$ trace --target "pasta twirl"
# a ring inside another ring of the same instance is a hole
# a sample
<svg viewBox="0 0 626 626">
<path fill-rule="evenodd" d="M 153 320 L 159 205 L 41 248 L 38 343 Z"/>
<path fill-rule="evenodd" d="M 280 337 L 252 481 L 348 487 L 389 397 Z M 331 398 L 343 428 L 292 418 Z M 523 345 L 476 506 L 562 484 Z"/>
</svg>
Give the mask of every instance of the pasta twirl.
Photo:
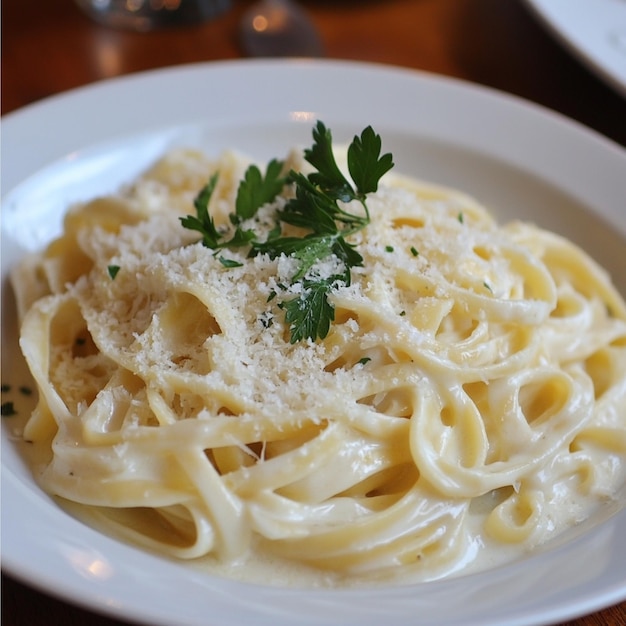
<svg viewBox="0 0 626 626">
<path fill-rule="evenodd" d="M 23 435 L 41 452 L 37 476 L 46 491 L 83 506 L 116 534 L 175 558 L 241 562 L 260 554 L 333 574 L 335 581 L 411 581 L 431 579 L 486 566 L 499 551 L 509 556 L 530 550 L 583 519 L 615 494 L 626 477 L 626 306 L 602 269 L 572 243 L 527 223 L 499 227 L 480 204 L 463 194 L 389 173 L 369 200 L 371 223 L 350 239 L 364 258 L 350 285 L 340 285 L 330 294 L 335 318 L 325 339 L 290 343 L 284 318 L 273 297 L 294 272 L 292 259 L 229 250 L 229 267 L 179 223 L 198 190 L 215 170 L 221 172 L 210 208 L 218 227 L 226 227 L 247 159 L 231 152 L 214 161 L 194 151 L 170 152 L 125 191 L 71 208 L 61 237 L 13 273 L 22 323 L 21 346 L 41 394 Z M 271 228 L 271 214 L 285 202 L 280 196 L 255 218 L 255 228 Z M 295 152 L 289 165 L 305 167 Z"/>
</svg>

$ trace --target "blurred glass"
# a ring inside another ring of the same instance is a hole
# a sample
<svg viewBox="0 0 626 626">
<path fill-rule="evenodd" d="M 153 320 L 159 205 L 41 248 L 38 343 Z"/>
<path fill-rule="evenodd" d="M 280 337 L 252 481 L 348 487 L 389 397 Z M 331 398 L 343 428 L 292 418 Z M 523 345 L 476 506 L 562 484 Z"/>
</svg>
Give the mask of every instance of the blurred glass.
<svg viewBox="0 0 626 626">
<path fill-rule="evenodd" d="M 157 28 L 185 25 L 201 22 L 213 18 L 230 7 L 230 0 L 75 0 L 77 5 L 94 20 L 111 27 L 131 29 L 139 31 L 145 31 Z"/>
</svg>

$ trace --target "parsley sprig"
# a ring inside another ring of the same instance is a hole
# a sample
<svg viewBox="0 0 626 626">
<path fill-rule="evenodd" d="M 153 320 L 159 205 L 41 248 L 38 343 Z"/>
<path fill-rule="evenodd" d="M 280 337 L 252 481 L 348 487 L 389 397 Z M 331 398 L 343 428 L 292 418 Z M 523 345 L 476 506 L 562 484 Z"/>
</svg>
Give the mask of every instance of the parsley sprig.
<svg viewBox="0 0 626 626">
<path fill-rule="evenodd" d="M 380 178 L 393 167 L 392 155 L 388 153 L 381 155 L 382 143 L 380 136 L 369 126 L 353 139 L 347 150 L 347 164 L 352 183 L 345 177 L 336 162 L 333 151 L 331 131 L 319 120 L 313 130 L 313 146 L 304 151 L 304 159 L 316 169 L 308 174 L 291 170 L 286 177 L 282 173 L 284 164 L 276 159 L 269 162 L 264 176 L 254 164 L 248 168 L 238 188 L 235 211 L 229 218 L 235 230 L 218 230 L 207 208 L 218 181 L 216 173 L 195 199 L 196 215 L 180 218 L 183 226 L 201 233 L 203 245 L 216 251 L 249 246 L 249 255 L 266 254 L 273 259 L 285 254 L 297 260 L 297 268 L 291 279 L 291 286 L 299 284 L 298 295 L 286 298 L 277 305 L 285 311 L 285 320 L 289 326 L 291 344 L 306 339 L 324 339 L 334 318 L 334 308 L 329 299 L 330 292 L 340 285 L 351 285 L 351 268 L 362 265 L 364 259 L 347 238 L 369 224 L 370 216 L 366 201 L 367 194 L 377 191 Z M 276 225 L 263 241 L 254 230 L 241 228 L 242 223 L 253 218 L 261 207 L 273 201 L 282 191 L 285 185 L 293 186 L 294 194 L 276 214 Z M 327 276 L 315 271 L 321 262 L 335 256 L 337 270 Z M 283 235 L 283 224 L 303 230 L 302 236 Z M 224 266 L 232 267 L 240 263 L 219 257 Z"/>
<path fill-rule="evenodd" d="M 214 219 L 210 216 L 208 207 L 218 181 L 218 173 L 214 173 L 208 183 L 200 190 L 194 201 L 196 216 L 189 215 L 180 219 L 185 228 L 198 231 L 202 234 L 202 242 L 204 246 L 216 250 L 227 248 L 237 248 L 246 246 L 257 236 L 253 230 L 243 230 L 238 224 L 250 211 L 251 204 L 249 200 L 251 183 L 244 178 L 239 187 L 244 189 L 241 202 L 237 202 L 236 214 L 231 215 L 231 222 L 237 226 L 230 240 L 225 237 L 226 232 L 220 232 L 215 225 Z M 264 185 L 264 179 L 260 178 L 260 187 Z M 240 212 L 239 204 L 242 208 Z"/>
</svg>

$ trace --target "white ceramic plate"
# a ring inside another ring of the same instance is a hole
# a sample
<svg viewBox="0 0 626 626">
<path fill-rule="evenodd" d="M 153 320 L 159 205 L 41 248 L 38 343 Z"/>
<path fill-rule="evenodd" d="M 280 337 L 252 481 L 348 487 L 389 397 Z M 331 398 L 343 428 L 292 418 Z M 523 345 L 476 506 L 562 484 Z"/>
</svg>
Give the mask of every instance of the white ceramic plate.
<svg viewBox="0 0 626 626">
<path fill-rule="evenodd" d="M 526 0 L 529 5 L 561 42 L 592 70 L 626 97 L 626 0 Z"/>
<path fill-rule="evenodd" d="M 385 149 L 393 151 L 398 170 L 466 190 L 490 206 L 501 219 L 520 217 L 534 220 L 581 243 L 611 271 L 622 291 L 626 293 L 626 273 L 623 265 L 626 237 L 626 154 L 620 147 L 564 118 L 511 97 L 466 84 L 407 70 L 331 61 L 247 61 L 187 66 L 116 79 L 55 97 L 7 116 L 3 121 L 2 216 L 2 315 L 3 381 L 17 387 L 24 375 L 15 344 L 16 327 L 5 273 L 20 255 L 45 243 L 59 231 L 61 214 L 69 202 L 117 188 L 172 145 L 196 145 L 214 153 L 232 146 L 263 159 L 282 155 L 294 144 L 309 143 L 314 117 L 324 120 L 338 140 L 347 139 L 370 123 L 382 135 Z M 626 493 L 618 505 L 550 547 L 522 561 L 478 575 L 414 586 L 369 590 L 295 590 L 248 585 L 220 579 L 121 544 L 75 521 L 51 501 L 33 482 L 14 436 L 20 416 L 2 419 L 2 521 L 3 567 L 25 582 L 96 611 L 151 624 L 192 626 L 268 624 L 272 626 L 408 624 L 527 626 L 561 620 L 596 610 L 626 598 Z M 26 399 L 19 397 L 15 404 L 22 414 Z"/>
</svg>

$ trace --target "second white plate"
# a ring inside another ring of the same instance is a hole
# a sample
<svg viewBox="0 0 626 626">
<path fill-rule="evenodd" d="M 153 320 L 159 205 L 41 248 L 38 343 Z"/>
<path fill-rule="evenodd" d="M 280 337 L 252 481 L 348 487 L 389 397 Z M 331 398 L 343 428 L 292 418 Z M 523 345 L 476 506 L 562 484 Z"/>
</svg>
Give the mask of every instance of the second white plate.
<svg viewBox="0 0 626 626">
<path fill-rule="evenodd" d="M 529 5 L 561 42 L 592 70 L 626 98 L 626 0 L 526 0 Z"/>
</svg>

